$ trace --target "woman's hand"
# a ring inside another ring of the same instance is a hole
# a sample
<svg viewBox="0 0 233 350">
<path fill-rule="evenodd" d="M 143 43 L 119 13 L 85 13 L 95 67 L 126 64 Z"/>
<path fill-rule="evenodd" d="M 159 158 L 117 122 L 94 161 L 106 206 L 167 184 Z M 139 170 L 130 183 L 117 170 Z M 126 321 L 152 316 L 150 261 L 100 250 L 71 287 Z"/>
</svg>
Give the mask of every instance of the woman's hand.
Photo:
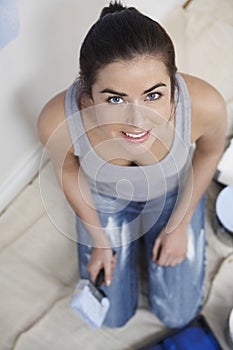
<svg viewBox="0 0 233 350">
<path fill-rule="evenodd" d="M 164 266 L 174 266 L 182 262 L 186 256 L 187 251 L 188 239 L 188 224 L 181 224 L 172 231 L 168 233 L 165 227 L 161 232 L 157 238 L 154 245 L 152 254 L 153 252 L 152 260 L 159 265 Z"/>
<path fill-rule="evenodd" d="M 95 282 L 98 275 L 101 269 L 104 268 L 104 282 L 108 287 L 111 283 L 113 274 L 116 263 L 116 254 L 113 254 L 113 252 L 111 248 L 98 248 L 94 247 L 92 251 L 91 257 L 89 262 L 87 266 L 87 270 L 89 273 L 93 282 Z"/>
</svg>

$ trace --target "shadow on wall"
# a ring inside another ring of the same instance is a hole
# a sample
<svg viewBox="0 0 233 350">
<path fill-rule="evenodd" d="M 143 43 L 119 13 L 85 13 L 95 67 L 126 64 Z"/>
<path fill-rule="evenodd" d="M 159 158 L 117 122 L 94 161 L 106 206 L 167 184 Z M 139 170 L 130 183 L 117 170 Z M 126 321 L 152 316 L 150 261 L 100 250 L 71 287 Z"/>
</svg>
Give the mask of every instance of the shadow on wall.
<svg viewBox="0 0 233 350">
<path fill-rule="evenodd" d="M 35 5 L 35 9 L 30 5 L 28 17 L 26 25 L 24 22 L 24 30 L 21 34 L 25 36 L 23 46 L 25 59 L 30 60 L 28 70 L 16 92 L 15 96 L 19 115 L 23 117 L 27 124 L 28 128 L 36 133 L 36 121 L 38 114 L 45 103 L 53 96 L 62 90 L 66 89 L 78 75 L 78 49 L 88 29 L 97 18 L 99 13 L 99 6 L 93 6 L 91 0 L 85 1 L 70 0 L 67 4 L 67 0 L 55 0 L 47 2 L 43 0 L 39 5 Z M 22 15 L 24 10 L 22 7 Z"/>
</svg>

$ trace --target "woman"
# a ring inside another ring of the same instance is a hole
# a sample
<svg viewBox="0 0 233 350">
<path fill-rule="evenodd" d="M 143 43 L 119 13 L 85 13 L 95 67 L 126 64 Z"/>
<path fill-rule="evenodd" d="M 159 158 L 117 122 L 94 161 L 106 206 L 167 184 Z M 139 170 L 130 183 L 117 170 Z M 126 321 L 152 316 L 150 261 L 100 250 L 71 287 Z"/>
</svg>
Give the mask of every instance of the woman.
<svg viewBox="0 0 233 350">
<path fill-rule="evenodd" d="M 144 242 L 148 279 L 148 295 L 151 309 L 163 323 L 171 327 L 180 327 L 189 322 L 199 311 L 203 302 L 205 266 L 204 193 L 214 173 L 223 149 L 226 123 L 225 104 L 220 94 L 206 82 L 192 76 L 177 73 L 173 44 L 164 29 L 156 22 L 140 13 L 134 8 L 127 8 L 116 2 L 102 10 L 99 20 L 94 24 L 83 41 L 80 53 L 80 77 L 66 90 L 56 96 L 46 104 L 39 117 L 38 127 L 41 140 L 49 150 L 59 182 L 66 197 L 77 215 L 78 250 L 80 277 L 95 280 L 100 270 L 104 267 L 105 279 L 102 288 L 110 300 L 111 305 L 104 324 L 109 327 L 121 327 L 135 314 L 138 300 L 137 257 L 140 236 Z"/>
</svg>

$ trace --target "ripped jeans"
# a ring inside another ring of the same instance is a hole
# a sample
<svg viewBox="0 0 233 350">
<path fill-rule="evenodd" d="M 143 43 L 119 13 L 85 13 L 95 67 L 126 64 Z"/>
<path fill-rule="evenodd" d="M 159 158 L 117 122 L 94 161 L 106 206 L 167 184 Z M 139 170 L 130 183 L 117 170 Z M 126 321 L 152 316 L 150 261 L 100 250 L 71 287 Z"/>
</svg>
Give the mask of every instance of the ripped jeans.
<svg viewBox="0 0 233 350">
<path fill-rule="evenodd" d="M 117 255 L 117 261 L 110 287 L 105 286 L 101 287 L 109 299 L 111 305 L 103 325 L 111 328 L 123 326 L 135 313 L 138 305 L 138 258 L 139 238 L 144 240 L 144 246 L 146 251 L 147 267 L 146 273 L 148 280 L 148 298 L 151 311 L 166 325 L 173 328 L 182 327 L 194 318 L 199 312 L 203 302 L 204 296 L 205 260 L 205 248 L 206 244 L 204 228 L 205 212 L 205 199 L 203 195 L 196 208 L 189 226 L 188 239 L 188 248 L 186 257 L 181 264 L 174 266 L 160 266 L 152 261 L 152 251 L 156 238 L 167 223 L 174 207 L 178 193 L 174 190 L 163 197 L 144 202 L 127 201 L 122 199 L 107 196 L 93 192 L 93 198 L 103 227 Z M 80 218 L 76 214 L 76 220 L 78 239 L 78 255 L 80 278 L 90 278 L 86 268 L 91 254 L 92 244 L 91 239 Z"/>
</svg>

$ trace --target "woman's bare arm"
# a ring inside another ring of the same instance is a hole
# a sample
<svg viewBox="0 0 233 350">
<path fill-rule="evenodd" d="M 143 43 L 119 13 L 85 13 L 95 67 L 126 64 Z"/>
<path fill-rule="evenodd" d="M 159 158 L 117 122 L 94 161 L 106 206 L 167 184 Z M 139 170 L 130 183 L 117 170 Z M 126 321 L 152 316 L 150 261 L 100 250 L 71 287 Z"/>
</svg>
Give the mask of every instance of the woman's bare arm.
<svg viewBox="0 0 233 350">
<path fill-rule="evenodd" d="M 183 193 L 177 206 L 174 210 L 166 227 L 163 229 L 155 243 L 153 251 L 153 258 L 159 265 L 175 265 L 181 262 L 185 258 L 187 250 L 187 237 L 188 227 L 194 211 L 198 203 L 208 186 L 216 170 L 217 165 L 223 151 L 225 141 L 226 123 L 226 108 L 225 103 L 222 97 L 215 89 L 205 82 L 193 77 L 187 77 L 186 82 L 190 90 L 190 94 L 192 103 L 192 142 L 196 142 L 196 147 L 192 161 L 192 166 Z"/>
<path fill-rule="evenodd" d="M 207 188 L 215 173 L 217 165 L 224 149 L 226 130 L 226 105 L 222 97 L 219 92 L 206 82 L 194 77 L 187 76 L 186 81 L 189 87 L 192 106 L 192 129 L 191 134 L 192 142 L 196 144 L 196 146 L 192 162 L 192 168 L 186 186 L 183 197 L 180 202 L 173 219 L 177 218 L 181 216 L 183 221 L 189 222 L 196 207 L 201 197 Z"/>
<path fill-rule="evenodd" d="M 95 258 L 89 269 L 92 278 L 94 281 L 99 271 L 103 266 L 105 269 L 105 281 L 108 285 L 112 277 L 112 273 L 110 265 L 112 257 L 112 250 L 109 242 L 102 228 L 92 197 L 87 180 L 79 164 L 78 157 L 74 156 L 72 143 L 69 134 L 64 109 L 64 105 L 65 91 L 55 97 L 45 106 L 40 115 L 38 121 L 38 130 L 40 139 L 48 151 L 53 164 L 54 170 L 60 186 L 66 197 L 70 205 L 83 221 L 93 241 L 93 247 Z"/>
</svg>

